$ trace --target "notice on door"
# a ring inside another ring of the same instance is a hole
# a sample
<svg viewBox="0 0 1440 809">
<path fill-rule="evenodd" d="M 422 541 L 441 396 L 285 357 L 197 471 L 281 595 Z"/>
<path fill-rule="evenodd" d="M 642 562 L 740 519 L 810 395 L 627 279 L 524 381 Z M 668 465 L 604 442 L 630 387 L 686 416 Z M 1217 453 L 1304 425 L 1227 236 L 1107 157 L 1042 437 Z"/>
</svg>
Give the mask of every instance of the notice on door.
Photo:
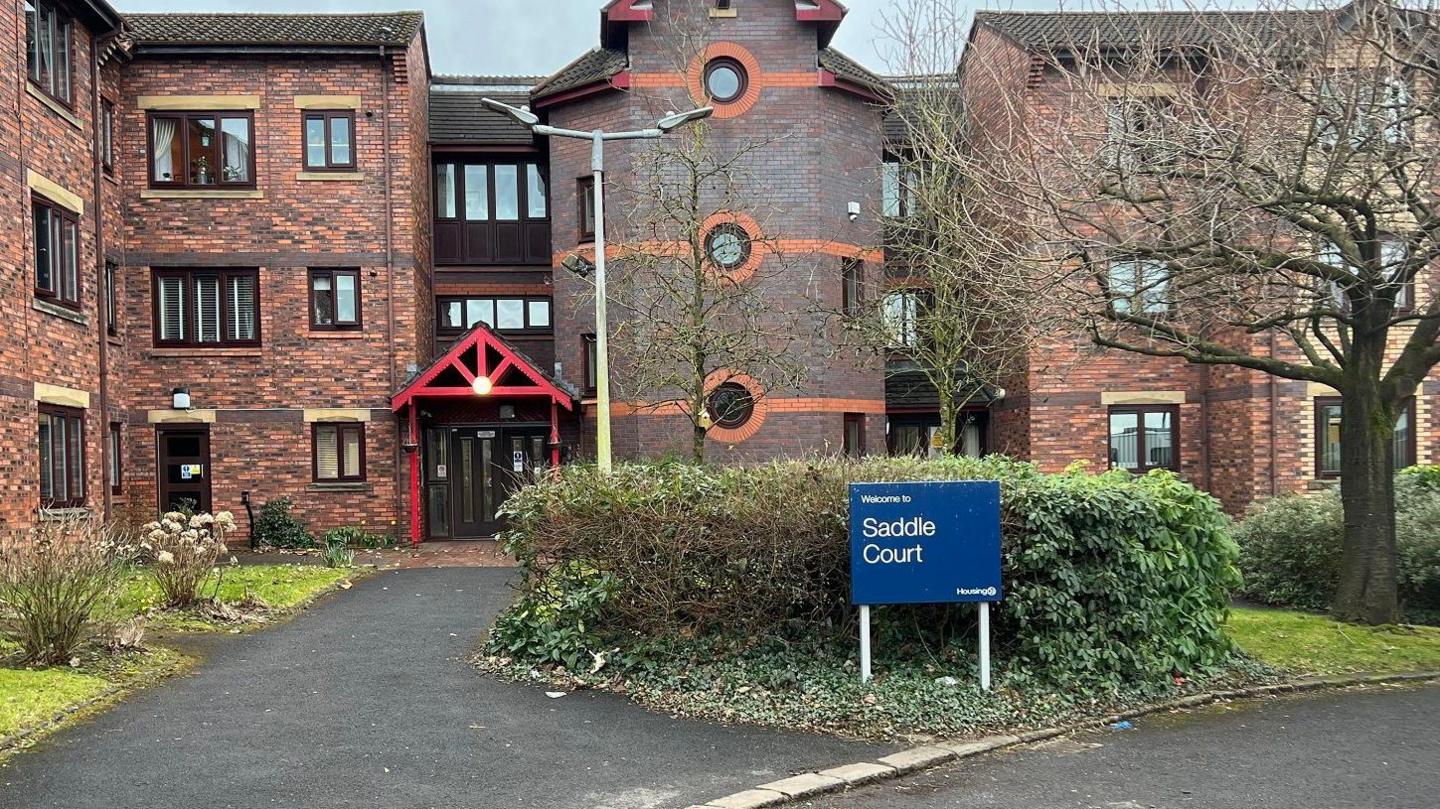
<svg viewBox="0 0 1440 809">
<path fill-rule="evenodd" d="M 180 466 L 180 476 L 182 480 L 190 480 L 202 477 L 202 465 L 198 464 L 184 464 Z"/>
<path fill-rule="evenodd" d="M 512 461 L 513 471 L 518 473 L 524 471 L 524 452 L 517 450 L 512 453 Z"/>
</svg>

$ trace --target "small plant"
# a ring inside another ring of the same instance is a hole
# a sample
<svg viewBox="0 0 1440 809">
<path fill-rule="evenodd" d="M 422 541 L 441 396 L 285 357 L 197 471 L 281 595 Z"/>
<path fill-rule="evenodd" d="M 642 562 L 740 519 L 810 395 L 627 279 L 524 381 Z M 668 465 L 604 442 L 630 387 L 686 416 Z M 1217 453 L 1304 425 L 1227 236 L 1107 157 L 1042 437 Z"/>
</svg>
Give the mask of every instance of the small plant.
<svg viewBox="0 0 1440 809">
<path fill-rule="evenodd" d="M 347 568 L 353 566 L 355 553 L 349 544 L 349 534 L 345 528 L 329 530 L 324 537 L 323 558 L 327 567 L 334 568 Z"/>
<path fill-rule="evenodd" d="M 43 664 L 60 664 L 68 661 L 79 646 L 96 633 L 95 617 L 116 592 L 128 551 L 116 532 L 87 516 L 70 516 L 40 522 L 30 533 L 0 547 L 0 626 L 6 639 L 18 645 L 25 661 Z"/>
<path fill-rule="evenodd" d="M 192 607 L 199 599 L 201 585 L 228 549 L 224 541 L 224 534 L 235 527 L 233 515 L 226 510 L 213 515 L 202 513 L 187 517 L 178 510 L 163 514 L 161 519 L 144 525 L 138 544 L 142 560 L 150 563 L 149 569 L 161 590 L 164 608 Z M 219 579 L 215 586 L 218 593 Z"/>
<path fill-rule="evenodd" d="M 373 533 L 368 532 L 363 524 L 342 526 L 330 529 L 323 535 L 323 542 L 327 547 L 333 540 L 343 540 L 345 544 L 351 548 L 378 549 L 394 547 L 397 542 L 393 534 Z"/>
<path fill-rule="evenodd" d="M 302 520 L 292 514 L 293 502 L 287 497 L 278 497 L 266 502 L 255 519 L 253 530 L 254 536 L 259 544 L 276 548 L 289 549 L 315 548 L 315 540 Z"/>
</svg>

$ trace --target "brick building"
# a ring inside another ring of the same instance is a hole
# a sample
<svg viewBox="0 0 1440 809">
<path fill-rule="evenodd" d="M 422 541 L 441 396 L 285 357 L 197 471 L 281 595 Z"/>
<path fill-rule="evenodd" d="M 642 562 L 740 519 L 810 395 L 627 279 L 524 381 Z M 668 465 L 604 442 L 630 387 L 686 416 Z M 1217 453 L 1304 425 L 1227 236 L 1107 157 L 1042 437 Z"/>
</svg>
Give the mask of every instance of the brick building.
<svg viewBox="0 0 1440 809">
<path fill-rule="evenodd" d="M 13 43 L 0 88 L 0 200 L 0 277 L 10 293 L 0 300 L 0 523 L 19 529 L 53 509 L 147 509 L 184 500 L 237 513 L 284 495 L 316 530 L 349 523 L 421 538 L 490 536 L 507 490 L 533 469 L 594 453 L 594 328 L 584 280 L 558 268 L 568 256 L 594 257 L 589 144 L 539 137 L 480 105 L 483 96 L 530 107 L 551 125 L 580 130 L 647 127 L 668 111 L 713 103 L 709 135 L 722 149 L 787 132 L 746 158 L 745 210 L 725 210 L 703 224 L 711 260 L 736 274 L 770 260 L 746 245 L 770 241 L 796 256 L 773 279 L 782 307 L 835 309 L 884 277 L 881 225 L 898 195 L 885 162 L 890 84 L 829 46 L 845 9 L 831 0 L 691 3 L 674 15 L 662 3 L 614 0 L 603 5 L 598 46 L 549 76 L 432 76 L 419 13 L 305 15 L 117 14 L 101 0 L 15 0 L 0 15 L 0 33 Z M 1084 361 L 1036 366 L 995 401 L 977 401 L 966 415 L 962 449 L 1008 451 L 1055 469 L 1080 458 L 1107 464 L 1119 420 L 1165 422 L 1171 450 L 1149 454 L 1240 508 L 1253 497 L 1308 486 L 1314 476 L 1316 391 L 1246 373 L 1094 353 L 1072 338 L 1046 348 Z M 795 389 L 767 391 L 740 368 L 721 385 L 729 403 L 705 439 L 708 459 L 745 461 L 785 455 L 924 451 L 939 420 L 934 399 L 899 354 L 886 361 L 840 351 L 815 351 Z M 685 451 L 692 423 L 665 390 L 614 402 L 616 456 L 651 457 Z M 1028 15 L 982 15 L 973 51 L 1029 80 Z M 1412 421 L 1416 461 L 1436 458 L 1430 381 Z M 640 148 L 616 144 L 606 157 L 619 179 Z M 611 213 L 612 245 L 643 239 Z"/>
</svg>

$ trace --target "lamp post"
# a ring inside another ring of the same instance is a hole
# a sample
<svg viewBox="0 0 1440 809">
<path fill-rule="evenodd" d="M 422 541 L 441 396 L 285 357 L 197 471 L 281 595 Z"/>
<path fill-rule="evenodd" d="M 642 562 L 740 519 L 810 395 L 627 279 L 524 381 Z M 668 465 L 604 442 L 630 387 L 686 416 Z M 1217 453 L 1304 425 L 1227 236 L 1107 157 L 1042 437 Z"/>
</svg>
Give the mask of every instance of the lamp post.
<svg viewBox="0 0 1440 809">
<path fill-rule="evenodd" d="M 554 127 L 540 123 L 539 117 L 526 108 L 516 107 L 488 98 L 482 98 L 482 104 L 491 110 L 505 115 L 538 135 L 582 139 L 592 142 L 593 201 L 595 224 L 595 300 L 597 431 L 597 465 L 604 475 L 612 470 L 608 360 L 608 330 L 606 300 L 606 242 L 604 218 L 604 145 L 606 141 L 656 139 L 686 124 L 707 118 L 714 112 L 712 107 L 703 107 L 686 112 L 669 114 L 659 120 L 653 128 L 609 133 L 598 129 L 590 132 Z"/>
</svg>

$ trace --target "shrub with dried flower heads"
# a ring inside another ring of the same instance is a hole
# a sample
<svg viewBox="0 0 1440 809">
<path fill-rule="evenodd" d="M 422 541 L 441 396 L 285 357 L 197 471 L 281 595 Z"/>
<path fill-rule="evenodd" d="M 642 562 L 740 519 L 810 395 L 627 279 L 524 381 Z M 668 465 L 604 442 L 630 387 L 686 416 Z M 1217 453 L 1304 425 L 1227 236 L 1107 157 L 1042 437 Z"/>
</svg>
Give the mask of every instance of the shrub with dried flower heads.
<svg viewBox="0 0 1440 809">
<path fill-rule="evenodd" d="M 77 649 L 100 630 L 96 620 L 115 594 L 131 550 L 115 531 L 89 516 L 75 515 L 41 521 L 31 532 L 0 543 L 0 628 L 5 638 L 18 645 L 26 661 L 44 664 L 61 664 L 71 659 Z"/>
<path fill-rule="evenodd" d="M 142 527 L 138 542 L 142 561 L 146 561 L 162 593 L 165 608 L 182 608 L 192 606 L 200 599 L 200 587 L 228 550 L 224 540 L 225 533 L 235 528 L 234 516 L 226 510 L 215 514 L 199 513 L 189 516 L 173 510 Z"/>
</svg>

